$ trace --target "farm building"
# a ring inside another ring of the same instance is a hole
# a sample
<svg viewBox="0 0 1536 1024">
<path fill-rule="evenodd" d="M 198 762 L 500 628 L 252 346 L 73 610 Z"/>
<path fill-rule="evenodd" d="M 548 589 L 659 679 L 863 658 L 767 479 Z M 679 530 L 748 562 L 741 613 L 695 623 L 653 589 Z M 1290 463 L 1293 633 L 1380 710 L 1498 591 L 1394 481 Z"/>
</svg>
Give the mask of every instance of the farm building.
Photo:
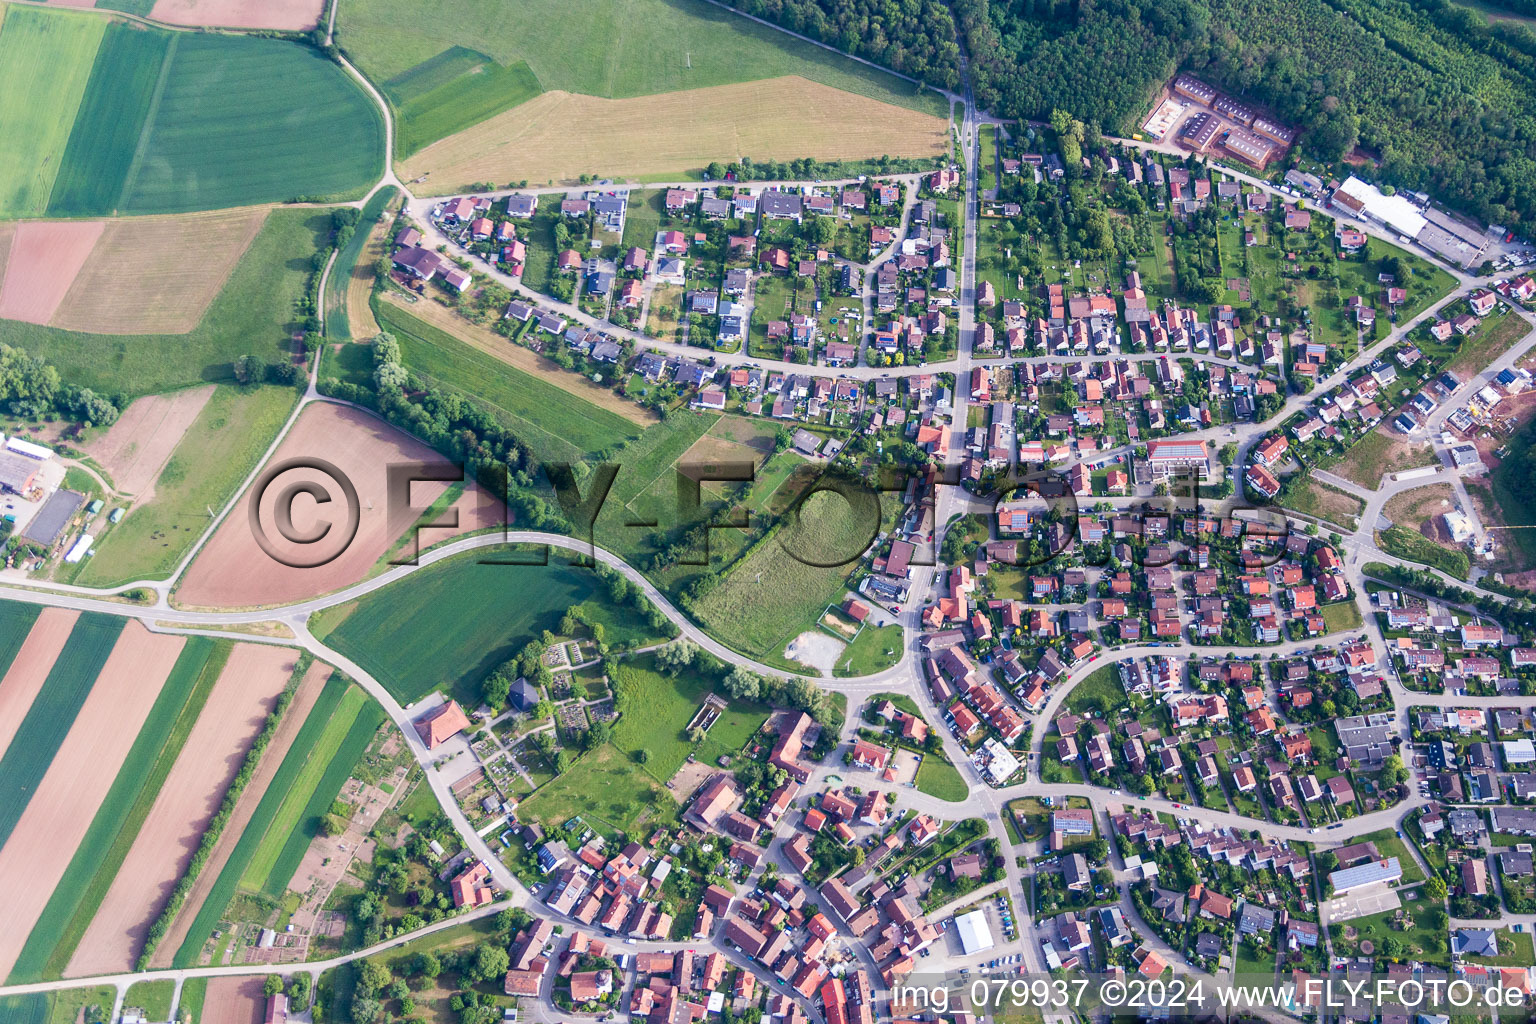
<svg viewBox="0 0 1536 1024">
<path fill-rule="evenodd" d="M 456 701 L 450 700 L 430 711 L 415 723 L 419 736 L 430 751 L 471 725 L 468 718 Z"/>
<path fill-rule="evenodd" d="M 21 539 L 47 547 L 53 544 L 84 503 L 84 496 L 78 492 L 61 489 L 53 494 L 31 520 L 21 534 Z"/>
<path fill-rule="evenodd" d="M 0 453 L 0 488 L 16 494 L 24 494 L 34 486 L 39 465 L 37 461 L 8 450 Z"/>
</svg>

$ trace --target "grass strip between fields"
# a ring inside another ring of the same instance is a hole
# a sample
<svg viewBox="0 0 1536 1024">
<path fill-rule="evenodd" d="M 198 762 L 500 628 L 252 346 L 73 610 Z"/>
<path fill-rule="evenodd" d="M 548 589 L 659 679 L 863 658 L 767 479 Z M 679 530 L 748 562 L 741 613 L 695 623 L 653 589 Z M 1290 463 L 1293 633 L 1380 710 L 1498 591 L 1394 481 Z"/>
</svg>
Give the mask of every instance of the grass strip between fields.
<svg viewBox="0 0 1536 1024">
<path fill-rule="evenodd" d="M 0 847 L 8 840 L 34 792 L 45 775 L 128 620 L 98 613 L 83 613 L 76 622 L 69 637 L 0 762 Z"/>
<path fill-rule="evenodd" d="M 10 667 L 42 609 L 42 605 L 28 605 L 17 602 L 0 602 L 0 679 L 2 679 Z"/>
<path fill-rule="evenodd" d="M 398 190 L 391 186 L 386 186 L 373 195 L 364 207 L 347 244 L 338 254 L 327 279 L 327 295 L 323 297 L 323 314 L 326 338 L 331 341 L 345 342 L 352 339 L 347 310 L 347 295 L 353 272 L 373 230 L 383 216 L 386 207 L 398 194 Z"/>
<path fill-rule="evenodd" d="M 227 660 L 231 642 L 190 636 L 91 825 L 17 959 L 7 983 L 16 984 L 60 977 L 118 873 Z"/>
<path fill-rule="evenodd" d="M 193 921 L 182 944 L 173 956 L 173 966 L 179 968 L 195 966 L 203 945 L 219 922 L 243 875 L 283 800 L 316 744 L 350 684 L 339 675 L 333 672 L 274 776 Z"/>
<path fill-rule="evenodd" d="M 332 714 L 317 742 L 307 750 L 307 760 L 286 793 L 241 879 L 240 890 L 258 892 L 271 883 L 270 875 L 290 839 L 301 830 L 304 823 L 303 814 L 332 758 L 351 728 L 367 699 L 360 689 L 346 690 L 340 703 Z M 280 890 L 272 895 L 282 895 Z"/>
</svg>

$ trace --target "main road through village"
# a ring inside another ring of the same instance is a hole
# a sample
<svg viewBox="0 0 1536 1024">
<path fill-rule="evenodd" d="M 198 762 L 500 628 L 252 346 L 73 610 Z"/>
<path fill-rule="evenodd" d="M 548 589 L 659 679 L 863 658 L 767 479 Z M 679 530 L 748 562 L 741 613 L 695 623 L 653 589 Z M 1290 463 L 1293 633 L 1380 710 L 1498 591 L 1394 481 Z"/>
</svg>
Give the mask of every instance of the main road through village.
<svg viewBox="0 0 1536 1024">
<path fill-rule="evenodd" d="M 141 972 L 0 987 L 0 995 L 59 990 L 89 984 L 113 985 L 118 992 L 114 1020 L 128 986 L 138 980 L 170 978 L 175 982 L 178 1001 L 183 981 L 197 977 L 306 972 L 314 976 L 331 967 L 393 948 L 420 936 L 515 905 L 573 927 L 580 925 L 540 905 L 471 826 L 448 788 L 464 770 L 462 762 L 443 763 L 425 748 L 411 724 L 412 715 L 365 669 L 319 641 L 307 628 L 311 614 L 404 580 L 419 569 L 459 554 L 509 543 L 542 545 L 591 556 L 623 573 L 678 626 L 681 635 L 724 662 L 745 667 L 764 676 L 785 676 L 782 669 L 756 662 L 720 644 L 701 630 L 641 573 L 614 554 L 567 536 L 529 531 L 509 531 L 466 537 L 425 551 L 415 564 L 397 567 L 335 593 L 283 606 L 233 611 L 193 611 L 174 608 L 169 598 L 176 583 L 221 523 L 232 512 L 307 404 L 330 401 L 316 391 L 320 360 L 317 355 L 305 394 L 239 492 L 211 521 L 199 541 L 166 579 L 140 581 L 100 590 L 35 581 L 0 585 L 1 599 L 134 617 L 154 631 L 195 633 L 300 647 L 344 670 L 387 711 L 419 763 L 441 807 L 471 851 L 488 865 L 505 898 L 467 915 L 456 916 L 375 947 L 328 960 L 298 964 L 218 966 Z M 1322 849 L 1348 841 L 1349 836 L 1396 825 L 1427 800 L 1416 794 L 1396 806 L 1350 820 L 1348 836 L 1314 836 L 1309 829 L 1258 821 L 1228 812 L 1173 804 L 1159 797 L 1135 797 L 1084 784 L 1046 784 L 1038 776 L 1047 726 L 1075 684 L 1105 665 L 1150 655 L 1236 657 L 1312 650 L 1312 641 L 1253 647 L 1192 646 L 1186 643 L 1116 647 L 1072 671 L 1052 692 L 1045 708 L 1035 717 L 1024 782 L 1000 788 L 989 787 L 971 767 L 965 751 L 945 729 L 937 728 L 946 755 L 968 778 L 969 797 L 962 803 L 948 803 L 905 786 L 896 787 L 871 777 L 860 777 L 861 787 L 891 789 L 903 806 L 944 819 L 980 817 L 1005 851 L 1014 849 L 1003 823 L 1007 803 L 1021 795 L 1087 798 L 1102 830 L 1108 829 L 1107 808 L 1112 805 L 1168 812 L 1215 827 L 1259 828 L 1264 834 L 1280 840 L 1307 840 Z M 955 129 L 967 169 L 960 283 L 959 348 L 955 358 L 921 367 L 876 368 L 862 365 L 838 371 L 858 379 L 951 371 L 960 382 L 974 365 L 985 365 L 973 354 L 978 210 L 977 169 L 980 125 L 1003 123 L 979 113 L 968 87 L 964 95 L 944 93 L 963 113 Z M 825 688 L 847 694 L 849 709 L 842 742 L 850 743 L 861 717 L 861 704 L 876 692 L 904 693 L 915 701 L 932 723 L 943 719 L 923 683 L 918 654 L 921 610 L 935 598 L 942 573 L 922 569 L 897 617 L 905 633 L 900 661 L 884 671 L 861 678 L 817 680 Z M 1341 535 L 1346 574 L 1365 623 L 1357 632 L 1372 644 L 1382 665 L 1391 660 L 1366 596 L 1363 566 L 1371 561 L 1423 569 L 1379 550 L 1373 538 L 1377 520 L 1387 498 L 1407 490 L 1457 480 L 1444 469 L 1433 475 L 1406 480 L 1384 480 L 1377 489 L 1336 481 L 1368 503 L 1356 529 L 1328 524 Z M 968 958 L 936 953 L 923 974 L 955 971 L 1016 950 L 1030 972 L 1044 971 L 1036 930 L 1023 912 L 1025 877 L 1009 854 L 1005 880 L 994 888 L 1006 891 L 1020 912 L 1020 939 Z M 1306 405 L 1306 396 L 1290 395 L 1280 411 L 1263 423 L 1213 429 L 1189 435 L 1238 444 L 1237 467 L 1245 464 L 1248 449 L 1276 425 Z M 396 176 L 387 155 L 393 151 L 394 126 L 390 107 L 368 80 L 343 60 L 343 64 L 378 105 L 387 126 L 382 174 L 373 191 L 393 185 L 404 193 L 408 209 L 420 214 L 431 202 L 415 198 Z M 1495 699 L 1408 692 L 1390 671 L 1387 680 L 1404 738 L 1408 736 L 1407 706 L 1416 705 L 1488 707 Z M 1401 340 L 1415 326 L 1454 297 L 1402 324 L 1318 385 L 1317 393 L 1324 392 Z M 937 497 L 935 551 L 941 546 L 943 533 L 956 516 L 983 508 L 971 495 L 956 486 L 941 485 Z M 702 943 L 637 942 L 633 951 L 707 947 L 723 951 L 735 963 L 752 971 L 774 991 L 788 991 L 777 979 L 718 938 Z M 1536 331 L 1531 331 L 1458 391 L 1469 394 L 1501 369 L 1515 364 L 1536 342 Z M 1178 959 L 1139 918 L 1125 888 L 1130 875 L 1114 863 L 1123 911 L 1151 947 Z M 602 329 L 648 349 L 695 358 L 700 350 L 656 340 L 603 323 Z M 537 295 L 538 303 L 580 323 L 597 323 L 576 308 Z M 531 1019 L 560 1020 L 547 985 Z M 780 867 L 782 877 L 795 878 L 782 855 L 782 840 L 773 839 L 766 859 Z M 247 633 L 241 628 L 277 622 L 289 627 L 294 639 L 275 639 L 268 629 Z M 841 761 L 835 756 L 816 769 L 808 792 L 835 773 Z M 967 389 L 955 387 L 953 423 L 966 423 Z M 1455 278 L 1460 291 L 1489 281 L 1440 264 Z M 860 267 L 864 275 L 866 309 L 872 269 L 892 255 L 894 246 Z M 480 265 L 476 268 L 511 288 L 526 293 L 520 282 Z M 134 589 L 152 593 L 153 603 L 129 603 L 123 597 Z M 752 358 L 752 364 L 798 372 L 802 366 Z M 1395 244 L 1398 240 L 1375 225 L 1362 222 L 1361 229 Z M 740 353 L 716 355 L 718 363 L 732 364 L 750 361 Z M 1255 187 L 1274 192 L 1268 183 L 1240 174 L 1235 175 Z M 853 954 L 872 967 L 863 944 L 854 943 Z M 1444 580 L 1483 595 L 1482 589 L 1445 576 Z M 902 215 L 905 226 L 915 188 L 908 188 L 909 202 Z M 1140 499 L 1115 499 L 1116 506 L 1139 504 Z M 865 317 L 863 342 L 867 343 L 870 321 Z M 1529 313 L 1517 308 L 1513 314 L 1532 321 Z M 821 1019 L 814 1006 L 805 1006 L 813 1019 Z M 1053 1024 L 1068 1016 L 1047 1014 Z M 700 186 L 707 183 L 680 181 L 676 185 Z M 916 176 L 900 176 L 915 186 Z"/>
</svg>

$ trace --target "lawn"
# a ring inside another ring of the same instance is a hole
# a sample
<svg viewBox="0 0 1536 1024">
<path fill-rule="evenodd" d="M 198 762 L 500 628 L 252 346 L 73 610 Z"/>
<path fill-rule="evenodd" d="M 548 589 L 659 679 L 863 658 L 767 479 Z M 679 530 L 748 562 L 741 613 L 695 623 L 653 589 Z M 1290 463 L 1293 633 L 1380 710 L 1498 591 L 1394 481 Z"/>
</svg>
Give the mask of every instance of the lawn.
<svg viewBox="0 0 1536 1024">
<path fill-rule="evenodd" d="M 944 116 L 948 113 L 941 98 L 932 92 L 915 93 L 912 84 L 698 0 L 594 0 L 581 6 L 578 18 L 562 0 L 528 0 L 511 6 L 491 0 L 446 0 L 427 8 L 410 0 L 361 0 L 340 10 L 336 40 L 366 75 L 387 85 L 428 62 L 441 61 L 452 47 L 470 48 L 505 66 L 524 60 L 543 88 L 607 97 L 640 96 L 796 74 L 837 88 Z"/>
<path fill-rule="evenodd" d="M 440 561 L 412 574 L 409 581 L 387 586 L 341 608 L 325 613 L 311 626 L 319 637 L 370 672 L 403 704 L 442 688 L 472 708 L 479 702 L 479 686 L 484 677 L 545 629 L 554 630 L 568 608 L 582 603 L 599 616 L 607 616 L 606 639 L 611 645 L 649 643 L 657 639 L 632 606 L 618 606 L 609 600 L 606 589 L 591 570 L 559 564 L 554 554 L 548 566 L 482 564 L 479 559 L 506 558 L 505 553 L 481 552 Z"/>
<path fill-rule="evenodd" d="M 312 47 L 278 39 L 216 34 L 180 33 L 123 189 L 123 209 L 137 213 L 168 213 L 293 200 L 300 197 L 355 198 L 377 178 L 383 166 L 384 131 L 381 112 L 344 70 Z"/>
<path fill-rule="evenodd" d="M 1389 935 L 1403 942 L 1410 957 L 1441 965 L 1448 964 L 1447 945 L 1447 932 L 1443 929 L 1431 929 L 1419 922 L 1425 915 L 1422 908 L 1415 908 L 1413 904 L 1407 904 L 1404 910 L 1421 910 L 1410 929 L 1400 930 L 1393 926 L 1395 911 L 1359 918 L 1329 927 L 1334 934 L 1333 948 L 1337 955 L 1349 955 L 1358 949 L 1358 941 L 1369 940 L 1375 944 L 1376 956 L 1381 955 L 1382 943 Z M 1353 928 L 1359 934 L 1354 941 L 1342 938 L 1344 928 Z"/>
<path fill-rule="evenodd" d="M 690 669 L 674 680 L 656 671 L 650 655 L 612 665 L 610 673 L 623 713 L 613 730 L 612 745 L 620 752 L 638 763 L 641 750 L 648 752 L 642 769 L 663 784 L 682 766 L 694 745 L 687 740 L 686 729 L 710 691 L 726 698 L 725 690 Z M 735 755 L 766 721 L 770 708 L 754 702 L 732 700 L 700 745 L 700 759 L 712 761 L 721 754 Z"/>
<path fill-rule="evenodd" d="M 362 689 L 348 689 L 312 747 L 307 749 L 308 758 L 288 789 L 240 881 L 240 889 L 253 892 L 260 891 L 273 898 L 281 897 L 308 843 L 318 831 L 319 821 L 338 793 L 356 760 L 358 749 L 350 759 L 339 755 L 346 739 L 356 748 L 356 734 L 361 734 L 364 746 L 382 718 L 376 706 L 372 715 L 361 714 L 370 703 Z"/>
<path fill-rule="evenodd" d="M 170 575 L 209 524 L 208 509 L 218 511 L 227 503 L 277 435 L 298 398 L 293 390 L 279 387 L 243 388 L 232 385 L 219 385 L 162 470 L 151 502 L 135 506 L 103 539 L 98 551 L 86 563 L 76 582 L 88 586 L 110 586 L 141 579 Z"/>
<path fill-rule="evenodd" d="M 406 367 L 485 407 L 526 442 L 542 462 L 580 462 L 586 456 L 639 436 L 639 427 L 632 421 L 589 402 L 472 347 L 392 304 L 379 304 L 375 310 L 381 327 L 398 338 Z"/>
<path fill-rule="evenodd" d="M 57 887 L 29 936 L 7 980 L 11 984 L 60 977 L 134 842 L 227 659 L 230 643 L 203 637 L 190 637 L 160 692 L 116 778 Z"/>
<path fill-rule="evenodd" d="M 146 30 L 141 26 L 115 20 L 107 25 L 48 203 L 48 216 L 62 217 L 114 212 L 120 205 L 123 190 L 175 34 Z"/>
<path fill-rule="evenodd" d="M 916 788 L 921 792 L 942 800 L 958 803 L 965 801 L 969 795 L 969 788 L 958 770 L 939 753 L 924 755 L 915 780 Z"/>
<path fill-rule="evenodd" d="M 855 677 L 875 674 L 891 667 L 901 658 L 903 635 L 901 626 L 894 624 L 882 627 L 865 626 L 841 654 L 834 669 L 834 675 Z"/>
<path fill-rule="evenodd" d="M 368 241 L 371 232 L 385 214 L 385 209 L 400 193 L 392 186 L 387 186 L 373 195 L 363 209 L 352 236 L 345 248 L 340 251 L 331 267 L 324 304 L 325 334 L 330 341 L 346 342 L 352 339 L 347 309 L 347 295 L 357 263 Z"/>
<path fill-rule="evenodd" d="M 1328 633 L 1341 632 L 1357 628 L 1362 624 L 1361 618 L 1357 605 L 1352 601 L 1344 601 L 1320 607 L 1320 611 L 1325 623 Z"/>
<path fill-rule="evenodd" d="M 1451 551 L 1400 525 L 1393 525 L 1389 530 L 1376 532 L 1376 541 L 1384 551 L 1397 557 L 1436 568 L 1456 579 L 1466 581 L 1470 571 L 1470 558 L 1464 550 Z"/>
<path fill-rule="evenodd" d="M 124 1006 L 142 1008 L 145 1012 L 145 1019 L 152 1021 L 164 1021 L 169 1020 L 175 984 L 171 979 L 162 981 L 143 981 L 134 983 L 127 991 Z"/>
<path fill-rule="evenodd" d="M 221 920 L 253 857 L 261 845 L 280 807 L 303 770 L 311 751 L 319 742 L 332 716 L 351 686 L 338 672 L 329 678 L 251 816 L 203 903 L 199 908 L 182 944 L 172 958 L 175 967 L 195 966 L 205 943 Z M 181 913 L 190 913 L 192 908 L 183 906 Z M 243 794 L 243 799 L 251 799 L 255 794 Z"/>
<path fill-rule="evenodd" d="M 0 123 L 0 137 L 7 141 L 0 149 L 0 218 L 40 216 L 47 210 L 50 196 L 107 22 L 101 17 L 29 7 L 0 6 Z"/>
<path fill-rule="evenodd" d="M 83 613 L 76 622 L 64 646 L 0 760 L 0 848 L 6 842 L 47 771 L 125 625 L 127 619 L 96 613 Z"/>
<path fill-rule="evenodd" d="M 630 192 L 627 204 L 622 244 L 626 248 L 637 246 L 651 251 L 655 243 L 655 235 L 659 231 L 664 211 L 665 190 L 634 189 Z"/>
<path fill-rule="evenodd" d="M 386 84 L 385 93 L 397 110 L 396 157 L 403 159 L 435 141 L 455 133 L 533 98 L 542 91 L 539 81 L 525 60 L 502 65 L 463 47 L 454 47 Z M 433 74 L 421 74 L 430 68 Z"/>
<path fill-rule="evenodd" d="M 1124 705 L 1126 696 L 1115 664 L 1107 664 L 1090 675 L 1074 686 L 1065 701 L 1066 710 L 1079 715 L 1089 712 L 1114 710 Z"/>
<path fill-rule="evenodd" d="M 845 497 L 827 490 L 810 494 L 781 528 L 763 539 L 747 556 L 732 567 L 720 582 L 693 606 L 696 619 L 720 641 L 755 657 L 779 658 L 787 643 L 812 627 L 825 606 L 840 598 L 848 573 L 874 537 L 880 522 L 878 497 L 868 491 L 852 491 Z"/>
<path fill-rule="evenodd" d="M 605 834 L 617 832 L 639 835 L 642 822 L 648 829 L 672 822 L 678 809 L 672 797 L 647 771 L 639 771 L 631 758 L 610 743 L 583 756 L 565 773 L 541 788 L 518 807 L 519 818 L 541 822 L 546 829 L 560 824 L 578 815 Z"/>
<path fill-rule="evenodd" d="M 324 244 L 330 230 L 330 213 L 308 209 L 273 210 L 196 329 L 181 335 L 112 335 L 83 333 L 0 319 L 0 343 L 19 347 L 55 365 L 64 379 L 106 394 L 122 393 L 131 398 L 212 381 L 233 381 L 233 360 L 249 352 L 270 363 L 290 353 L 291 336 L 303 326 L 296 310 L 306 294 L 313 254 Z"/>
</svg>

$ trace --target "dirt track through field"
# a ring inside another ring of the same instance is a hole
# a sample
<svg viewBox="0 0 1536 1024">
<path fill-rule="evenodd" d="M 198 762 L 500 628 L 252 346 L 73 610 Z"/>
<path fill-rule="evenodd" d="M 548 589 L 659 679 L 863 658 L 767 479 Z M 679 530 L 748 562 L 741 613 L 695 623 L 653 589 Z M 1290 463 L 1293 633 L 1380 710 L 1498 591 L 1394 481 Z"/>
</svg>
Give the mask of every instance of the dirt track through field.
<svg viewBox="0 0 1536 1024">
<path fill-rule="evenodd" d="M 79 612 L 60 608 L 45 608 L 39 615 L 0 684 L 0 758 L 5 753 L 65 644 L 79 616 Z"/>
<path fill-rule="evenodd" d="M 427 191 L 443 195 L 476 181 L 562 181 L 593 173 L 617 177 L 681 173 L 702 168 L 711 161 L 812 159 L 825 160 L 937 156 L 949 150 L 949 126 L 946 120 L 850 93 L 793 75 L 759 81 L 618 100 L 551 91 L 425 148 L 401 164 L 400 178 L 410 180 L 429 173 Z"/>
<path fill-rule="evenodd" d="M 206 828 L 293 669 L 296 658 L 293 649 L 263 644 L 236 644 L 101 905 L 85 933 L 64 975 L 69 977 L 130 971 L 146 934 L 195 851 Z"/>
<path fill-rule="evenodd" d="M 171 967 L 171 962 L 256 808 L 322 690 L 331 670 L 329 665 L 315 662 L 305 674 L 258 764 L 235 806 L 225 827 L 174 920 L 159 943 L 150 965 L 154 968 Z M 211 1022 L 225 1020 L 205 1008 L 204 1019 Z M 209 982 L 210 997 L 214 982 Z"/>
<path fill-rule="evenodd" d="M 174 24 L 198 27 L 217 27 L 306 31 L 315 27 L 324 6 L 323 0 L 157 0 L 150 15 L 153 19 Z"/>
<path fill-rule="evenodd" d="M 106 469 L 118 493 L 134 496 L 140 505 L 153 499 L 155 481 L 177 445 L 195 420 L 214 391 L 212 384 L 163 395 L 145 396 L 134 401 L 106 433 L 86 446 L 86 451 Z"/>
<path fill-rule="evenodd" d="M 214 978 L 208 981 L 203 1008 L 203 1020 L 213 1024 L 261 1024 L 265 1019 L 265 998 L 263 994 L 264 977 Z"/>
<path fill-rule="evenodd" d="M 263 497 L 260 513 L 267 535 L 293 559 L 329 554 L 335 558 L 315 568 L 296 568 L 273 559 L 258 544 L 249 519 L 249 492 L 192 563 L 176 597 L 182 607 L 248 607 L 284 603 L 324 594 L 366 578 L 395 541 L 406 533 L 418 516 L 405 508 L 392 508 L 386 485 L 390 465 L 424 463 L 445 467 L 449 464 L 431 448 L 365 412 L 328 403 L 308 405 L 268 465 L 274 465 L 296 457 L 318 457 L 335 465 L 355 485 L 358 501 L 357 533 L 339 554 L 332 548 L 285 546 L 276 527 L 275 509 L 279 496 L 291 485 L 318 483 L 333 497 L 325 506 L 302 494 L 292 502 L 293 525 L 297 531 L 312 531 L 330 522 L 338 538 L 348 517 L 343 496 L 335 481 L 315 470 L 290 470 L 275 478 Z M 460 527 L 421 531 L 421 547 L 485 526 L 496 526 L 505 519 L 496 502 L 481 488 L 470 486 L 456 502 Z M 420 483 L 411 488 L 410 504 L 423 510 L 448 488 L 444 483 Z"/>
<path fill-rule="evenodd" d="M 490 330 L 469 322 L 448 308 L 434 301 L 404 302 L 394 293 L 384 293 L 384 301 L 513 367 L 533 375 L 545 382 L 644 427 L 659 423 L 659 417 L 634 401 L 621 397 L 611 390 L 594 384 L 581 375 L 563 369 L 553 362 Z"/>
<path fill-rule="evenodd" d="M 185 643 L 184 637 L 151 633 L 136 621 L 130 621 L 120 636 L 53 761 L 0 854 L 0 890 L 6 893 L 6 926 L 0 930 L 0 978 L 9 974 L 28 936 L 77 850 Z M 72 879 L 64 884 L 83 884 L 84 879 Z"/>
<path fill-rule="evenodd" d="M 104 221 L 25 221 L 17 224 L 0 289 L 0 317 L 43 325 L 51 320 L 104 230 Z"/>
<path fill-rule="evenodd" d="M 267 219 L 268 207 L 250 207 L 171 216 L 137 217 L 110 220 L 48 322 L 52 326 L 89 333 L 124 334 L 180 334 L 194 330 Z"/>
</svg>

